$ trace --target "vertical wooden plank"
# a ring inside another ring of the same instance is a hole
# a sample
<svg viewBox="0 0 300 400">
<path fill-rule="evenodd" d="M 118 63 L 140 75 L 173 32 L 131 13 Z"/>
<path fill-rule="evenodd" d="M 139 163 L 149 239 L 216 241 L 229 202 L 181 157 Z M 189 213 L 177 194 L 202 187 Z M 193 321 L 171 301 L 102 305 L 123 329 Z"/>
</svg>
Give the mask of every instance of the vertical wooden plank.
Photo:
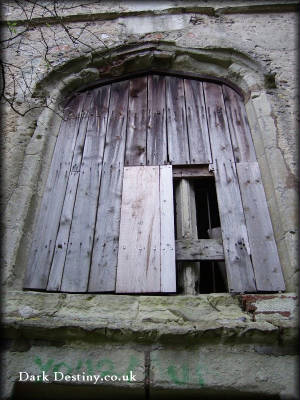
<svg viewBox="0 0 300 400">
<path fill-rule="evenodd" d="M 223 90 L 224 100 L 226 112 L 233 149 L 234 154 L 236 162 L 242 162 L 249 161 L 256 162 L 256 155 L 246 114 L 244 105 L 241 96 L 228 86 L 222 85 Z"/>
<path fill-rule="evenodd" d="M 128 93 L 129 87 L 128 80 L 111 84 L 111 90 L 109 111 L 101 181 L 96 222 L 93 251 L 89 281 L 88 291 L 93 292 L 110 292 L 115 290 L 116 273 L 119 238 L 121 199 L 126 137 L 127 111 L 128 105 Z"/>
<path fill-rule="evenodd" d="M 237 168 L 238 176 L 240 185 L 246 220 L 253 264 L 256 282 L 257 290 L 262 291 L 281 291 L 285 290 L 285 286 L 283 278 L 271 221 L 269 215 L 268 208 L 260 174 L 259 167 L 257 162 L 249 163 L 238 163 Z"/>
<path fill-rule="evenodd" d="M 160 220 L 159 197 L 159 166 L 147 167 L 125 167 L 122 200 L 120 232 L 116 289 L 116 293 L 129 293 L 160 292 Z"/>
<path fill-rule="evenodd" d="M 187 129 L 186 114 L 183 79 L 174 77 L 166 76 L 166 91 L 167 113 L 167 129 L 168 151 L 168 158 L 171 164 L 188 164 L 190 161 Z"/>
<path fill-rule="evenodd" d="M 165 77 L 156 75 L 148 75 L 148 116 L 147 139 L 147 165 L 162 165 L 167 163 L 167 144 L 166 121 L 166 100 Z"/>
<path fill-rule="evenodd" d="M 109 94 L 109 85 L 92 91 L 93 99 L 90 109 L 81 165 L 71 226 L 61 288 L 62 291 L 75 292 L 83 292 L 87 291 L 87 287 L 92 249 L 99 189 L 101 176 L 102 162 L 108 112 Z"/>
<path fill-rule="evenodd" d="M 80 117 L 84 103 L 86 99 L 86 94 L 75 97 L 69 104 L 65 115 L 66 119 L 62 122 L 55 148 L 46 185 L 42 200 L 36 225 L 35 227 L 33 241 L 24 283 L 24 288 L 33 289 L 45 289 L 47 284 L 60 218 L 65 196 L 76 141 L 81 119 Z"/>
<path fill-rule="evenodd" d="M 71 170 L 68 179 L 67 187 L 62 210 L 59 220 L 58 230 L 55 242 L 53 258 L 47 286 L 47 290 L 56 291 L 60 289 L 61 283 L 61 279 L 64 267 L 65 259 L 69 241 L 69 236 L 70 228 L 72 223 L 75 200 L 76 196 L 83 151 L 88 121 L 87 115 L 89 114 L 92 97 L 91 92 L 85 93 L 86 100 L 83 106 L 79 128 L 75 146 L 74 149 Z"/>
<path fill-rule="evenodd" d="M 224 161 L 220 162 L 216 158 L 215 167 L 216 187 L 221 225 L 228 284 L 229 291 L 237 293 L 246 292 L 255 292 L 256 288 L 253 268 L 250 257 L 250 250 L 243 208 L 241 200 L 241 196 L 236 173 L 235 164 L 230 161 Z"/>
<path fill-rule="evenodd" d="M 198 237 L 196 215 L 195 193 L 192 182 L 186 179 L 181 179 L 176 189 L 176 208 L 177 230 L 177 239 L 197 239 Z M 183 294 L 196 295 L 200 276 L 200 262 L 181 262 L 178 264 L 179 284 L 183 289 Z"/>
<path fill-rule="evenodd" d="M 203 164 L 212 162 L 210 146 L 207 123 L 204 98 L 202 84 L 202 82 L 190 79 L 184 79 L 184 84 L 187 115 L 187 125 L 189 141 L 190 159 L 190 164 Z"/>
<path fill-rule="evenodd" d="M 160 193 L 160 224 L 161 246 L 161 292 L 176 292 L 176 273 L 175 250 L 174 214 L 173 193 L 173 183 L 172 166 L 160 166 L 160 173 L 159 187 Z"/>
<path fill-rule="evenodd" d="M 125 159 L 125 165 L 146 165 L 146 154 L 147 110 L 147 76 L 133 79 L 130 80 L 129 95 L 128 112 L 127 133 Z"/>
<path fill-rule="evenodd" d="M 229 292 L 247 292 L 256 291 L 253 269 L 250 257 L 250 250 L 239 186 L 235 167 L 233 154 L 226 115 L 221 86 L 217 84 L 205 82 L 203 84 L 206 106 L 208 125 L 213 159 L 215 171 L 216 187 L 222 232 Z"/>
</svg>

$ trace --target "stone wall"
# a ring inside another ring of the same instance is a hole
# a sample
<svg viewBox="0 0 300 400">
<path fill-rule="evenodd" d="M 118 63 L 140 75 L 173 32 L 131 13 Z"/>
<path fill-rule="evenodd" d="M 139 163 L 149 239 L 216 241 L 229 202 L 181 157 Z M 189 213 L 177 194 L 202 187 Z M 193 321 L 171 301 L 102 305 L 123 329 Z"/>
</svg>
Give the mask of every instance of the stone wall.
<svg viewBox="0 0 300 400">
<path fill-rule="evenodd" d="M 102 80 L 152 68 L 213 76 L 225 79 L 237 85 L 244 92 L 246 107 L 261 171 L 288 292 L 296 291 L 298 268 L 296 253 L 297 236 L 296 209 L 297 166 L 296 113 L 296 30 L 298 18 L 296 1 L 200 1 L 135 1 L 113 2 L 74 1 L 58 16 L 36 7 L 31 17 L 32 26 L 21 43 L 16 41 L 5 54 L 6 61 L 23 67 L 14 75 L 20 85 L 15 98 L 15 107 L 26 115 L 17 115 L 10 106 L 4 105 L 4 193 L 5 254 L 3 279 L 5 300 L 5 318 L 9 365 L 5 398 L 9 398 L 18 371 L 25 368 L 35 373 L 41 370 L 41 365 L 48 365 L 50 371 L 63 361 L 75 369 L 80 360 L 89 360 L 101 370 L 101 359 L 110 359 L 119 374 L 124 372 L 134 358 L 138 381 L 132 385 L 137 396 L 174 395 L 173 388 L 188 390 L 192 397 L 194 389 L 201 390 L 202 396 L 226 393 L 231 398 L 235 393 L 277 395 L 296 398 L 294 392 L 296 323 L 293 312 L 294 295 L 290 293 L 269 298 L 233 297 L 227 294 L 190 297 L 101 296 L 73 295 L 22 292 L 22 284 L 35 218 L 43 191 L 60 121 L 61 102 L 74 91 Z M 18 33 L 26 26 L 26 14 L 11 1 L 3 6 L 3 19 L 9 21 L 4 37 L 12 31 Z M 79 40 L 74 43 L 66 33 L 66 25 L 75 38 L 88 23 Z"/>
</svg>

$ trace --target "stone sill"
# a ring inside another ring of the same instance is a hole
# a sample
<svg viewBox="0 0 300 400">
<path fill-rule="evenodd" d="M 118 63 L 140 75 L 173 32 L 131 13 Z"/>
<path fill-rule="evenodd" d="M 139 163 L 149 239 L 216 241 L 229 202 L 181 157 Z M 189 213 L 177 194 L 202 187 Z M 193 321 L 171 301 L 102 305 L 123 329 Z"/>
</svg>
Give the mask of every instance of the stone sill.
<svg viewBox="0 0 300 400">
<path fill-rule="evenodd" d="M 233 296 L 227 293 L 219 293 L 194 296 L 92 295 L 88 294 L 71 294 L 17 291 L 9 291 L 4 298 L 3 323 L 7 337 L 12 338 L 20 336 L 33 339 L 64 340 L 82 340 L 93 342 L 113 341 L 124 342 L 132 341 L 141 343 L 180 342 L 183 336 L 191 343 L 214 342 L 231 343 L 260 342 L 265 343 L 277 341 L 291 345 L 297 340 L 296 297 L 295 293 L 264 295 L 250 294 Z"/>
</svg>

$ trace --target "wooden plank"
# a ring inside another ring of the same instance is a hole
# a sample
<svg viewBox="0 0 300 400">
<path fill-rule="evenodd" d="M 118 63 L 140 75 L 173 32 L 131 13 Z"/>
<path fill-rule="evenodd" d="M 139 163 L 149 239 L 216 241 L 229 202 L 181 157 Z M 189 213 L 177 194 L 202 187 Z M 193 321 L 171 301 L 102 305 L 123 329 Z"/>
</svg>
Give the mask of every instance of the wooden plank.
<svg viewBox="0 0 300 400">
<path fill-rule="evenodd" d="M 130 80 L 128 111 L 127 136 L 126 144 L 125 165 L 146 165 L 146 137 L 147 127 L 146 129 L 147 121 L 147 76 L 141 77 Z"/>
<path fill-rule="evenodd" d="M 47 286 L 47 290 L 55 291 L 60 290 L 62 274 L 64 269 L 65 259 L 69 242 L 69 235 L 73 217 L 73 213 L 79 177 L 80 168 L 82 160 L 82 150 L 84 145 L 88 122 L 88 118 L 85 116 L 89 113 L 92 96 L 91 93 L 86 93 L 86 99 L 81 114 L 81 118 L 76 143 L 74 148 L 71 169 L 68 179 L 67 187 L 62 210 L 59 220 L 59 224 L 55 242 L 53 258 L 50 272 Z"/>
<path fill-rule="evenodd" d="M 159 198 L 159 166 L 153 166 L 149 167 L 124 167 L 124 178 L 122 198 L 120 233 L 116 289 L 116 293 L 127 293 L 160 292 L 160 221 Z"/>
<path fill-rule="evenodd" d="M 167 113 L 167 129 L 168 151 L 168 158 L 171 164 L 186 164 L 190 163 L 187 128 L 186 115 L 184 91 L 183 79 L 166 76 L 166 91 Z"/>
<path fill-rule="evenodd" d="M 166 120 L 166 105 L 165 80 L 164 76 L 150 75 L 148 77 L 148 115 L 147 138 L 147 165 L 162 165 L 167 163 L 167 143 Z"/>
<path fill-rule="evenodd" d="M 177 232 L 177 239 L 197 239 L 197 227 L 196 214 L 195 195 L 192 182 L 186 179 L 181 179 L 176 188 L 176 210 Z M 197 293 L 197 288 L 200 275 L 200 263 L 192 262 L 182 262 L 178 264 L 178 270 L 179 286 L 183 291 L 183 293 L 192 295 Z"/>
<path fill-rule="evenodd" d="M 60 218 L 65 196 L 75 145 L 80 124 L 80 120 L 79 116 L 86 98 L 85 94 L 74 98 L 66 109 L 66 119 L 71 115 L 71 119 L 63 120 L 57 140 L 40 208 L 34 232 L 33 241 L 24 283 L 24 288 L 33 289 L 45 289 L 47 285 L 48 277 L 52 261 L 53 254 Z"/>
<path fill-rule="evenodd" d="M 250 250 L 245 220 L 238 181 L 234 162 L 234 158 L 228 126 L 221 85 L 205 82 L 203 84 L 206 106 L 209 131 L 215 172 L 216 186 L 223 240 L 228 284 L 229 291 L 235 293 L 256 291 L 253 268 L 250 257 Z"/>
<path fill-rule="evenodd" d="M 250 163 L 238 163 L 237 166 L 238 177 L 240 185 L 246 220 L 253 264 L 256 281 L 257 290 L 262 291 L 281 291 L 285 290 L 285 286 L 283 278 L 271 221 L 269 215 L 267 203 L 261 179 L 258 162 L 252 162 Z"/>
<path fill-rule="evenodd" d="M 227 86 L 224 85 L 222 86 L 223 90 L 224 100 L 229 128 L 235 159 L 236 162 L 242 162 L 249 161 L 256 162 L 256 156 L 254 147 L 244 105 L 241 96 L 234 90 Z"/>
<path fill-rule="evenodd" d="M 161 246 L 161 292 L 176 292 L 176 273 L 175 250 L 174 214 L 173 191 L 173 187 L 172 166 L 160 166 L 159 188 L 160 192 L 160 224 Z"/>
<path fill-rule="evenodd" d="M 189 141 L 190 161 L 191 164 L 211 163 L 212 162 L 206 115 L 203 91 L 202 82 L 190 79 L 184 79 L 184 85 L 186 105 L 188 137 Z"/>
<path fill-rule="evenodd" d="M 244 213 L 241 200 L 241 196 L 238 182 L 234 163 L 227 161 L 220 162 L 216 160 L 216 168 L 215 172 L 216 180 L 216 187 L 221 225 L 225 258 L 229 291 L 234 293 L 251 292 L 256 291 L 255 279 L 254 277 L 253 268 L 250 257 L 250 251 Z"/>
<path fill-rule="evenodd" d="M 224 254 L 222 240 L 220 239 L 179 239 L 175 241 L 176 251 L 176 261 L 189 261 L 212 260 L 224 260 Z"/>
<path fill-rule="evenodd" d="M 213 161 L 218 157 L 218 161 L 227 160 L 234 161 L 234 157 L 231 142 L 226 114 L 221 86 L 215 83 L 203 82 L 203 86 L 205 99 L 207 118 Z"/>
<path fill-rule="evenodd" d="M 210 171 L 208 165 L 198 165 L 197 167 L 189 166 L 182 166 L 184 167 L 178 166 L 173 166 L 173 178 L 213 178 L 214 176 L 213 172 Z"/>
<path fill-rule="evenodd" d="M 129 86 L 128 81 L 122 81 L 111 85 L 110 105 L 107 126 L 100 191 L 96 221 L 96 225 L 88 291 L 93 292 L 110 292 L 115 290 L 116 273 L 119 238 L 121 199 L 126 136 L 127 109 L 128 103 L 128 92 Z"/>
<path fill-rule="evenodd" d="M 68 246 L 61 288 L 61 291 L 72 292 L 83 292 L 87 291 L 88 280 L 92 249 L 99 190 L 100 186 L 103 153 L 107 123 L 110 86 L 106 86 L 93 91 L 93 101 L 90 110 L 91 111 L 88 121 L 86 136 L 85 140 L 75 203 L 73 214 Z"/>
</svg>

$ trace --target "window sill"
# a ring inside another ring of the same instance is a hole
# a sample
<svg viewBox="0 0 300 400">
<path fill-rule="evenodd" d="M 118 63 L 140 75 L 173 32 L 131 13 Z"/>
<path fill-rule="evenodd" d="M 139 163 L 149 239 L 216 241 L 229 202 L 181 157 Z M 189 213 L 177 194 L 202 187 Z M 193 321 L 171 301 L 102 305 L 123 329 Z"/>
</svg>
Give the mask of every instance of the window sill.
<svg viewBox="0 0 300 400">
<path fill-rule="evenodd" d="M 292 344 L 297 340 L 297 322 L 295 309 L 296 295 L 292 293 L 265 295 L 244 295 L 232 296 L 228 293 L 220 294 L 204 294 L 196 296 L 147 296 L 70 294 L 15 291 L 9 291 L 4 300 L 5 307 L 3 318 L 3 325 L 10 339 L 20 334 L 31 339 L 65 340 L 106 341 L 139 342 L 139 343 L 176 342 L 181 341 L 183 335 L 191 343 L 209 342 L 216 343 L 231 342 L 252 343 L 277 341 L 279 334 L 283 343 Z"/>
</svg>

